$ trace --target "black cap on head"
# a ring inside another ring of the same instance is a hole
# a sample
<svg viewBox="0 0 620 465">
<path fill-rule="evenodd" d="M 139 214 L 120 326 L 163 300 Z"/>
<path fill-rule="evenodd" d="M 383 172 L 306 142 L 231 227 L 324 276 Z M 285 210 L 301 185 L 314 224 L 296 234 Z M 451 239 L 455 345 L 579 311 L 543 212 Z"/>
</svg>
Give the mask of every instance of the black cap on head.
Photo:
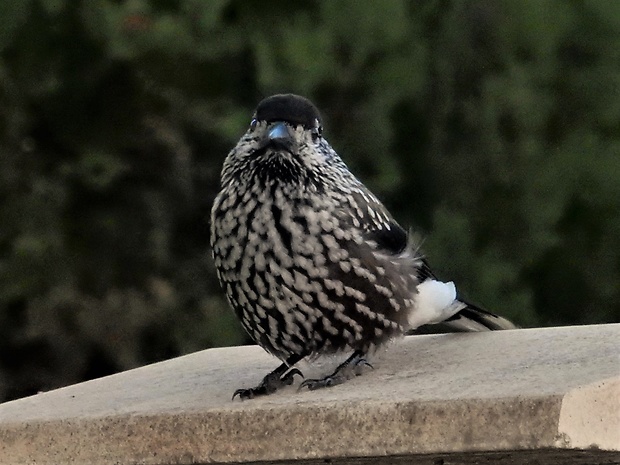
<svg viewBox="0 0 620 465">
<path fill-rule="evenodd" d="M 267 98 L 261 101 L 257 107 L 256 112 L 256 119 L 260 121 L 272 122 L 275 121 L 283 121 L 293 125 L 302 125 L 307 129 L 315 128 L 317 119 L 321 125 L 321 119 L 319 111 L 312 102 L 305 98 L 294 94 L 279 94 Z"/>
</svg>

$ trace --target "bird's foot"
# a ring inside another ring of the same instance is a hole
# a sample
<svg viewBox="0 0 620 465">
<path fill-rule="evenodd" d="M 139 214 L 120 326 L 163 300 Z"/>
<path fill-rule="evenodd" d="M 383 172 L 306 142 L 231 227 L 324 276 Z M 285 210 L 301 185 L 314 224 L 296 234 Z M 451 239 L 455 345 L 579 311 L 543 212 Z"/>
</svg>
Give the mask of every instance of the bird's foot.
<svg viewBox="0 0 620 465">
<path fill-rule="evenodd" d="M 304 377 L 301 371 L 297 368 L 293 368 L 281 375 L 277 370 L 269 374 L 263 379 L 259 385 L 253 388 L 242 389 L 237 389 L 232 396 L 233 401 L 237 395 L 242 400 L 251 399 L 255 397 L 271 394 L 281 387 L 291 385 L 294 381 L 294 376 L 298 375 L 303 378 Z"/>
<path fill-rule="evenodd" d="M 363 354 L 356 351 L 353 355 L 340 365 L 336 369 L 332 374 L 319 379 L 308 379 L 303 381 L 299 386 L 298 391 L 305 387 L 306 387 L 310 390 L 314 390 L 322 388 L 335 386 L 343 383 L 349 379 L 362 374 L 365 367 L 374 368 L 363 356 Z"/>
</svg>

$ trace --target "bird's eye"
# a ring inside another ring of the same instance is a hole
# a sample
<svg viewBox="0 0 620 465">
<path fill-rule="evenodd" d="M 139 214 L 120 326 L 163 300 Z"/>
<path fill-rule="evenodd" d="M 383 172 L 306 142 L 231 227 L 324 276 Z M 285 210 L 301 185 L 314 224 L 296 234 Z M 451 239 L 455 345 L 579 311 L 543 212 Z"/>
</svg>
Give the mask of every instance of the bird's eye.
<svg viewBox="0 0 620 465">
<path fill-rule="evenodd" d="M 313 139 L 316 139 L 322 136 L 322 126 L 318 125 L 312 130 L 312 135 Z"/>
<path fill-rule="evenodd" d="M 251 119 L 250 128 L 253 130 L 257 127 L 258 123 L 257 119 L 255 118 Z"/>
</svg>

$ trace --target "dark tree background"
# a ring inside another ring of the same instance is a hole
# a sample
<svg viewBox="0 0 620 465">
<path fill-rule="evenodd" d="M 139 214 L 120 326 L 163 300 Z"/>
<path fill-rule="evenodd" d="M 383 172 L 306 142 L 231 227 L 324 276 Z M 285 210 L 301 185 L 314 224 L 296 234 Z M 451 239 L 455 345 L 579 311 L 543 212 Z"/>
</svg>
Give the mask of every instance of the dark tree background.
<svg viewBox="0 0 620 465">
<path fill-rule="evenodd" d="M 620 322 L 620 2 L 583 0 L 359 1 L 203 0 L 1 0 L 0 13 L 0 402 L 212 346 L 246 342 L 216 283 L 208 245 L 208 216 L 224 157 L 245 130 L 257 101 L 275 92 L 296 92 L 312 98 L 323 111 L 327 137 L 356 174 L 386 202 L 400 222 L 420 232 L 426 254 L 442 276 L 456 281 L 464 296 L 525 326 Z"/>
</svg>

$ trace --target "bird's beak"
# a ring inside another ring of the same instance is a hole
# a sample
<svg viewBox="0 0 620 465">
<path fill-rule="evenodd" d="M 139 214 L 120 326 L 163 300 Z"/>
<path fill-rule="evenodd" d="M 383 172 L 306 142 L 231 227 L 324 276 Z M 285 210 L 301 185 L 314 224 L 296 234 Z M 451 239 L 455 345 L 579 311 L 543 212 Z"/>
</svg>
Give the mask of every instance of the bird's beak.
<svg viewBox="0 0 620 465">
<path fill-rule="evenodd" d="M 279 150 L 285 150 L 292 153 L 295 146 L 295 140 L 288 126 L 283 122 L 276 122 L 268 129 L 266 137 L 265 144 Z"/>
</svg>

